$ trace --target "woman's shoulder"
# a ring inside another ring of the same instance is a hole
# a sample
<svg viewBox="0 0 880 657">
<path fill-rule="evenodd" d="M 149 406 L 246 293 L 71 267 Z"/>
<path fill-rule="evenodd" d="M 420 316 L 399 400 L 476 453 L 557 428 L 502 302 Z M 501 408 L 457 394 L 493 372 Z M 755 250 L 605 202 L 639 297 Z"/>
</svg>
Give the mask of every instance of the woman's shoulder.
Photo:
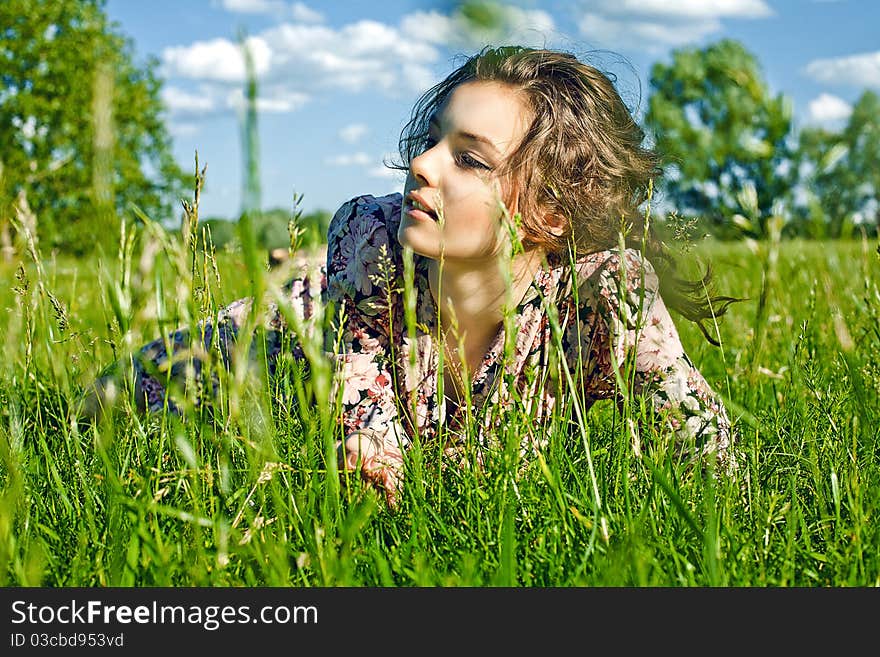
<svg viewBox="0 0 880 657">
<path fill-rule="evenodd" d="M 626 269 L 638 272 L 643 270 L 647 273 L 654 274 L 654 268 L 648 258 L 641 250 L 634 248 L 625 248 L 622 253 L 618 247 L 589 253 L 579 257 L 577 261 L 578 272 L 588 277 L 598 274 L 619 273 Z"/>
<path fill-rule="evenodd" d="M 652 291 L 659 287 L 659 280 L 652 264 L 642 251 L 634 248 L 627 248 L 621 251 L 618 247 L 589 253 L 579 257 L 576 263 L 577 277 L 579 288 L 588 287 L 605 296 L 612 296 L 624 282 L 627 291 L 642 288 Z"/>
<path fill-rule="evenodd" d="M 376 293 L 383 276 L 379 274 L 389 263 L 394 269 L 399 256 L 400 249 L 397 238 L 402 198 L 400 193 L 382 196 L 365 195 L 354 197 L 339 208 L 331 221 L 328 232 L 327 273 L 331 288 L 337 288 L 349 296 L 370 296 Z"/>
<path fill-rule="evenodd" d="M 392 234 L 396 237 L 397 229 L 400 219 L 402 196 L 399 192 L 382 196 L 376 196 L 369 194 L 357 196 L 342 204 L 333 216 L 328 233 L 328 242 L 339 234 L 351 228 L 351 222 L 355 220 L 374 231 L 380 230 Z"/>
</svg>

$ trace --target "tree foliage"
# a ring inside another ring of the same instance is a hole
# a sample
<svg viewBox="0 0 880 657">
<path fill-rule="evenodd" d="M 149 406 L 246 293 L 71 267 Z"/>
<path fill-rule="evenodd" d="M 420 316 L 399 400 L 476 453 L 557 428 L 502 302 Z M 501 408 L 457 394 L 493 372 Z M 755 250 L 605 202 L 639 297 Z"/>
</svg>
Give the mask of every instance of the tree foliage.
<svg viewBox="0 0 880 657">
<path fill-rule="evenodd" d="M 790 157 L 791 107 L 785 96 L 772 96 L 764 80 L 757 59 L 735 40 L 723 40 L 702 49 L 685 48 L 673 52 L 670 65 L 659 62 L 652 67 L 650 79 L 651 94 L 645 124 L 656 140 L 656 147 L 666 161 L 668 173 L 661 189 L 678 213 L 698 215 L 718 234 L 733 235 L 740 231 L 732 222 L 734 216 L 745 214 L 741 201 L 744 195 L 755 202 L 750 210 L 758 216 L 747 216 L 754 234 L 763 235 L 775 201 L 786 196 L 791 180 L 782 174 Z"/>
<path fill-rule="evenodd" d="M 172 158 L 159 95 L 161 83 L 156 73 L 158 62 L 153 58 L 140 67 L 133 62 L 132 45 L 108 20 L 104 12 L 104 0 L 4 0 L 0 5 L 0 160 L 3 174 L 0 183 L 0 220 L 9 220 L 15 200 L 23 193 L 37 218 L 37 232 L 42 244 L 82 254 L 104 240 L 108 246 L 118 240 L 118 218 L 132 202 L 153 219 L 165 221 L 182 193 L 184 176 Z"/>
<path fill-rule="evenodd" d="M 269 250 L 288 247 L 291 241 L 289 227 L 293 213 L 282 208 L 274 208 L 269 210 L 251 213 L 256 243 L 261 249 Z M 319 209 L 299 216 L 296 223 L 302 231 L 300 241 L 302 248 L 313 249 L 326 244 L 326 237 L 332 215 L 329 211 Z M 221 218 L 211 217 L 200 222 L 210 230 L 212 243 L 216 248 L 235 247 L 239 240 L 234 221 Z"/>
<path fill-rule="evenodd" d="M 819 127 L 806 128 L 800 132 L 797 162 L 803 177 L 803 187 L 807 201 L 801 213 L 806 235 L 814 237 L 846 237 L 854 224 L 863 224 L 869 232 L 875 233 L 880 225 L 880 97 L 872 91 L 864 91 L 855 104 L 846 125 L 838 132 Z"/>
</svg>

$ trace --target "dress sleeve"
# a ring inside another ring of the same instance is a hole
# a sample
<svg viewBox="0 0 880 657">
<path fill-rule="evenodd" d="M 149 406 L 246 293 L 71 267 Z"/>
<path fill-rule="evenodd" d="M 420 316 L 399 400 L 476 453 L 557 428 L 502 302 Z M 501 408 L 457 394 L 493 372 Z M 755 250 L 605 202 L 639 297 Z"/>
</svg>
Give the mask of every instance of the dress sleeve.
<svg viewBox="0 0 880 657">
<path fill-rule="evenodd" d="M 356 431 L 366 431 L 405 447 L 408 441 L 399 422 L 394 382 L 392 324 L 395 313 L 393 288 L 396 277 L 396 260 L 393 251 L 396 240 L 391 237 L 389 227 L 395 206 L 385 197 L 378 199 L 368 196 L 357 198 L 343 205 L 333 217 L 328 232 L 326 299 L 338 317 L 337 344 L 327 346 L 336 360 L 335 392 L 341 396 L 343 429 L 346 435 Z"/>
<path fill-rule="evenodd" d="M 721 470 L 732 471 L 736 465 L 732 448 L 733 432 L 723 403 L 685 353 L 673 321 L 659 293 L 659 280 L 651 264 L 633 249 L 627 249 L 622 259 L 619 251 L 607 251 L 604 260 L 580 287 L 578 318 L 582 336 L 588 336 L 589 346 L 582 345 L 581 357 L 591 361 L 584 371 L 593 373 L 586 383 L 587 393 L 594 398 L 614 396 L 622 402 L 616 371 L 625 378 L 628 364 L 633 393 L 648 398 L 655 413 L 674 433 L 677 450 L 692 458 L 714 456 Z"/>
<path fill-rule="evenodd" d="M 230 369 L 236 354 L 235 344 L 242 328 L 247 322 L 253 303 L 252 298 L 246 297 L 229 303 L 215 315 L 199 321 L 194 327 L 183 327 L 144 345 L 132 355 L 131 364 L 133 369 L 134 399 L 140 409 L 155 412 L 166 406 L 170 412 L 179 414 L 188 403 L 197 406 L 212 403 L 216 397 L 219 382 L 215 368 Z M 283 342 L 281 335 L 284 320 L 273 302 L 263 314 L 259 328 L 265 341 L 268 372 L 272 376 Z M 302 321 L 307 321 L 312 313 L 312 294 L 316 284 L 305 269 L 287 283 L 286 290 L 291 311 Z M 257 366 L 257 343 L 253 341 L 247 358 L 250 367 Z M 210 377 L 202 376 L 207 367 Z M 306 330 L 312 329 L 311 325 L 306 323 Z M 114 369 L 119 370 L 119 365 L 114 363 Z"/>
<path fill-rule="evenodd" d="M 201 405 L 209 402 L 216 396 L 218 383 L 216 374 L 212 371 L 208 382 L 203 375 L 207 362 L 229 369 L 234 352 L 234 343 L 252 302 L 249 297 L 234 301 L 220 310 L 216 316 L 206 320 L 199 321 L 194 328 L 179 328 L 166 336 L 158 338 L 144 345 L 132 355 L 131 364 L 133 369 L 134 399 L 139 409 L 155 413 L 167 405 L 169 412 L 179 414 L 187 404 Z M 120 368 L 117 362 L 113 370 Z"/>
</svg>

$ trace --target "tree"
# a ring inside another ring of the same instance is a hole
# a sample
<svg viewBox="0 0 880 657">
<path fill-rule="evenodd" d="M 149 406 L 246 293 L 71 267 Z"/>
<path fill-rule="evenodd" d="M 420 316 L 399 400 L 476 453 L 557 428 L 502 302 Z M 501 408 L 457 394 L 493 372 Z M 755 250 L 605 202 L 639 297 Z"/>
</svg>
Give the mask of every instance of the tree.
<svg viewBox="0 0 880 657">
<path fill-rule="evenodd" d="M 840 142 L 840 135 L 820 127 L 808 127 L 800 130 L 795 158 L 800 175 L 799 184 L 802 194 L 801 202 L 794 209 L 794 219 L 789 232 L 813 238 L 839 237 L 844 230 L 843 226 L 852 209 L 852 189 L 856 184 L 851 167 L 837 167 L 846 150 Z"/>
<path fill-rule="evenodd" d="M 848 151 L 846 159 L 847 165 L 854 170 L 859 183 L 853 190 L 855 194 L 854 204 L 855 212 L 860 213 L 867 224 L 873 223 L 873 230 L 880 233 L 880 96 L 872 91 L 865 91 L 857 101 L 843 135 Z"/>
<path fill-rule="evenodd" d="M 171 208 L 183 194 L 185 176 L 172 158 L 159 95 L 161 84 L 155 73 L 158 61 L 152 58 L 141 68 L 133 62 L 131 42 L 116 31 L 104 13 L 104 0 L 4 0 L 0 5 L 0 160 L 3 169 L 0 184 L 0 222 L 12 216 L 12 205 L 22 193 L 39 221 L 37 231 L 42 244 L 77 253 L 89 252 L 98 242 L 110 246 L 117 240 L 119 216 L 132 204 L 160 223 L 171 217 Z"/>
<path fill-rule="evenodd" d="M 737 41 L 723 40 L 703 49 L 685 48 L 673 52 L 671 64 L 657 63 L 652 67 L 650 82 L 651 92 L 645 125 L 654 136 L 656 148 L 667 162 L 669 174 L 660 188 L 678 213 L 699 215 L 718 234 L 730 236 L 738 232 L 731 219 L 738 214 L 745 214 L 740 199 L 745 195 L 757 201 L 756 216 L 748 217 L 753 235 L 763 235 L 774 203 L 786 196 L 791 183 L 786 167 L 790 158 L 791 104 L 783 95 L 771 96 L 764 81 L 756 58 Z"/>
<path fill-rule="evenodd" d="M 805 234 L 817 237 L 847 237 L 853 224 L 862 224 L 873 234 L 880 226 L 880 96 L 866 89 L 858 99 L 846 124 L 841 131 L 835 132 L 819 127 L 806 128 L 800 132 L 796 161 L 804 179 L 802 183 L 807 206 L 802 212 Z"/>
</svg>

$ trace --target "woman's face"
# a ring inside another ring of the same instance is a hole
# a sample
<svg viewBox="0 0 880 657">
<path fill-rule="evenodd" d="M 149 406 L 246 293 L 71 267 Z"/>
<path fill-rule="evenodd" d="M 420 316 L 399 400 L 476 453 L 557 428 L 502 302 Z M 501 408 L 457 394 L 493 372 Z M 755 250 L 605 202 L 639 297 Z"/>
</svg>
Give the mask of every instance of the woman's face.
<svg viewBox="0 0 880 657">
<path fill-rule="evenodd" d="M 482 264 L 490 257 L 497 256 L 507 236 L 501 222 L 502 189 L 495 171 L 520 142 L 531 120 L 531 112 L 512 88 L 498 83 L 473 81 L 460 85 L 451 94 L 432 120 L 426 149 L 412 160 L 406 182 L 401 222 L 398 233 L 399 241 L 421 255 L 434 259 L 444 258 L 448 262 Z"/>
</svg>

